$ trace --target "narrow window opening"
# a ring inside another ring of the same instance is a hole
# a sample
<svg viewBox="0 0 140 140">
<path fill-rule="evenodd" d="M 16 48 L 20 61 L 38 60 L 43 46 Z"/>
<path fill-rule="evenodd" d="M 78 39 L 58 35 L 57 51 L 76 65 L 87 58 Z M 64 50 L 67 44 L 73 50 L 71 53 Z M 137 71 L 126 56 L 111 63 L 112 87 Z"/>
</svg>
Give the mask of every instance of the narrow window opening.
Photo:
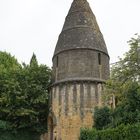
<svg viewBox="0 0 140 140">
<path fill-rule="evenodd" d="M 56 67 L 58 67 L 59 59 L 57 55 L 56 62 Z"/>
<path fill-rule="evenodd" d="M 98 53 L 98 64 L 101 65 L 101 53 Z"/>
</svg>

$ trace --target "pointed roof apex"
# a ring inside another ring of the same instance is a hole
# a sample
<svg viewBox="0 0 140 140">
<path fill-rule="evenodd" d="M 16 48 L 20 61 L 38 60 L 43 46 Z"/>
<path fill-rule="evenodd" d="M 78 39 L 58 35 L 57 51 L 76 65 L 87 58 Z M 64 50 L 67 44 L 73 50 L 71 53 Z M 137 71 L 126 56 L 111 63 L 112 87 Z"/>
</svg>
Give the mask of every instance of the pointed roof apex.
<svg viewBox="0 0 140 140">
<path fill-rule="evenodd" d="M 69 14 L 75 12 L 92 12 L 91 8 L 90 7 L 88 2 L 86 1 L 88 0 L 74 0 L 69 11 Z"/>
<path fill-rule="evenodd" d="M 96 26 L 92 24 L 96 21 L 96 20 L 94 15 L 87 0 L 73 0 L 72 4 L 71 5 L 70 9 L 67 16 L 66 17 L 65 23 L 62 30 L 64 31 L 65 30 L 76 27 L 86 26 L 91 27 Z M 95 27 L 98 28 L 98 25 Z"/>
</svg>

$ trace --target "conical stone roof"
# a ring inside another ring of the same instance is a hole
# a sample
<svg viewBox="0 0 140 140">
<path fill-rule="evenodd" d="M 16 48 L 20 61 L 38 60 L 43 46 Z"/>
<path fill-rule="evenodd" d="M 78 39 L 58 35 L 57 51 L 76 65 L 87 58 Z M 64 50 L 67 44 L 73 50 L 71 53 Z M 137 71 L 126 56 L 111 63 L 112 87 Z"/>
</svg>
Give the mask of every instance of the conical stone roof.
<svg viewBox="0 0 140 140">
<path fill-rule="evenodd" d="M 76 49 L 90 49 L 99 51 L 105 53 L 107 56 L 108 54 L 107 49 L 101 32 L 96 21 L 96 19 L 91 9 L 87 0 L 74 0 L 73 2 L 66 18 L 65 21 L 61 34 L 60 33 L 59 38 L 55 49 L 54 56 L 64 51 L 66 51 Z"/>
</svg>

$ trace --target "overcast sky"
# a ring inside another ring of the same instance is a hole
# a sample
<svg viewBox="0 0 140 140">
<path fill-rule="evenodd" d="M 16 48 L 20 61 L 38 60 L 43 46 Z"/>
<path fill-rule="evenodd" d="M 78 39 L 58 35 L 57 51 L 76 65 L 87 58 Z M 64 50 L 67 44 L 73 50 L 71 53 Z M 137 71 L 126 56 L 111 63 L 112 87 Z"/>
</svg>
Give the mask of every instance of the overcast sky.
<svg viewBox="0 0 140 140">
<path fill-rule="evenodd" d="M 5 51 L 9 52 L 17 58 L 20 62 L 24 62 L 28 63 L 34 51 L 37 56 L 39 63 L 46 64 L 50 66 L 52 65 L 52 58 L 54 50 L 57 40 L 62 28 L 66 16 L 73 0 L 0 0 L 0 51 Z M 127 42 L 130 38 L 134 36 L 135 33 L 140 33 L 140 0 L 88 0 L 93 11 L 96 16 L 99 25 L 102 33 L 103 33 L 104 37 L 108 50 L 111 59 L 110 63 L 118 61 L 118 56 L 122 57 L 122 54 L 127 51 L 129 47 L 128 48 Z"/>
</svg>

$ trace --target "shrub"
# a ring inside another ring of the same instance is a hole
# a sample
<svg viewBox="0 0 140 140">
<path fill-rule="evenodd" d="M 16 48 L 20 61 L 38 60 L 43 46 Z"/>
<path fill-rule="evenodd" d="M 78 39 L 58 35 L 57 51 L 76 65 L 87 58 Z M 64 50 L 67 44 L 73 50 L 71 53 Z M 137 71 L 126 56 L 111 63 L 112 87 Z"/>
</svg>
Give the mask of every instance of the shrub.
<svg viewBox="0 0 140 140">
<path fill-rule="evenodd" d="M 87 129 L 81 129 L 80 138 L 80 140 L 139 140 L 140 136 L 140 123 L 136 123 L 138 124 L 130 125 L 125 125 L 123 124 L 115 128 L 110 129 L 112 128 L 110 128 L 105 130 Z"/>
<path fill-rule="evenodd" d="M 1 131 L 0 129 L 0 140 L 40 140 L 39 136 L 40 138 L 40 134 L 38 134 L 38 133 L 25 130 L 21 130 L 14 133 L 12 132 L 14 131 Z"/>
<path fill-rule="evenodd" d="M 108 107 L 104 107 L 102 108 L 95 108 L 94 116 L 93 120 L 94 118 L 94 127 L 97 129 L 103 129 L 108 126 L 109 123 L 110 125 L 111 121 L 111 112 L 109 108 Z"/>
</svg>

